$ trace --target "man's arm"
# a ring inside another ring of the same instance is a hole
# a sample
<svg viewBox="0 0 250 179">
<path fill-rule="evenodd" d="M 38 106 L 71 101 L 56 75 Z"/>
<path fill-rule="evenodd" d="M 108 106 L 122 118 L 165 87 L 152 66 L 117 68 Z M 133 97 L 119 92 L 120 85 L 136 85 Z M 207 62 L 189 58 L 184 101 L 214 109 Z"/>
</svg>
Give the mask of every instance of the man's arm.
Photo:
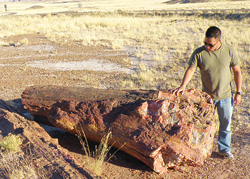
<svg viewBox="0 0 250 179">
<path fill-rule="evenodd" d="M 236 87 L 237 92 L 241 92 L 242 88 L 242 77 L 240 65 L 235 65 L 237 66 L 232 66 L 233 73 L 234 75 L 234 79 Z M 239 105 L 241 101 L 241 95 L 239 94 L 235 94 L 234 98 L 234 102 L 235 106 Z"/>
<path fill-rule="evenodd" d="M 184 78 L 183 76 L 183 80 L 181 86 L 173 91 L 177 96 L 180 92 L 180 94 L 183 94 L 186 87 L 186 86 L 191 79 L 195 71 L 195 67 L 191 66 L 189 66 L 185 73 Z"/>
</svg>

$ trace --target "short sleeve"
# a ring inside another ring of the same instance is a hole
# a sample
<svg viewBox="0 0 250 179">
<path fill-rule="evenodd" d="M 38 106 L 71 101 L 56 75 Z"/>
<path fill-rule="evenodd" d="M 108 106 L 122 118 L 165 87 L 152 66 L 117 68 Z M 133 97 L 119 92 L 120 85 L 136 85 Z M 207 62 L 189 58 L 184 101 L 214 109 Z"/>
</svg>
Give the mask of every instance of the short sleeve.
<svg viewBox="0 0 250 179">
<path fill-rule="evenodd" d="M 197 53 L 198 52 L 194 51 L 191 56 L 188 62 L 188 65 L 196 68 L 197 66 L 197 58 L 196 55 Z"/>
<path fill-rule="evenodd" d="M 231 48 L 230 51 L 231 61 L 230 66 L 235 66 L 240 64 L 240 61 L 237 53 L 235 49 L 233 48 Z"/>
</svg>

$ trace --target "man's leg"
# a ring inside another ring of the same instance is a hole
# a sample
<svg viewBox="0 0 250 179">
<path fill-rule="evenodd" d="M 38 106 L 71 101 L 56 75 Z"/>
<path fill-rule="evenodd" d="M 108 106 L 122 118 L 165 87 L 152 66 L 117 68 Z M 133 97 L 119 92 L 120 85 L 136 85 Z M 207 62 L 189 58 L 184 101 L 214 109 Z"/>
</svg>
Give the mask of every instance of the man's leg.
<svg viewBox="0 0 250 179">
<path fill-rule="evenodd" d="M 228 99 L 220 100 L 215 104 L 217 109 L 218 114 L 220 123 L 219 132 L 218 144 L 219 150 L 222 153 L 230 152 L 231 148 L 230 146 L 231 142 L 231 120 L 233 109 L 233 98 L 226 98 Z"/>
</svg>

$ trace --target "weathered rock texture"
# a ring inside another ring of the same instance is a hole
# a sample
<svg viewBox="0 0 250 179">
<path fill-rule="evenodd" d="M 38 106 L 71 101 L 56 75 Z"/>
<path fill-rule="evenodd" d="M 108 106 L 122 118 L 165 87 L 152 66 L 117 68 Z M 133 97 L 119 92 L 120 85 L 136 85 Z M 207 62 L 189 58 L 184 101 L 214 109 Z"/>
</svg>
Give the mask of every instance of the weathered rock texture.
<svg viewBox="0 0 250 179">
<path fill-rule="evenodd" d="M 122 150 L 140 160 L 152 168 L 155 172 L 164 173 L 167 169 L 181 165 L 202 165 L 207 157 L 211 155 L 212 149 L 213 139 L 216 127 L 213 120 L 214 108 L 211 98 L 205 93 L 194 90 L 189 90 L 183 95 L 177 96 L 168 91 L 164 92 L 150 91 L 128 91 L 104 90 L 89 88 L 80 88 L 52 86 L 38 86 L 36 87 L 29 87 L 22 93 L 22 102 L 25 108 L 34 116 L 42 116 L 53 125 L 70 132 L 75 133 L 83 128 L 84 132 L 88 139 L 99 142 L 104 135 L 110 130 L 112 131 L 112 138 L 109 142 L 113 144 L 115 142 L 114 146 L 118 148 L 126 143 Z"/>
<path fill-rule="evenodd" d="M 22 141 L 21 150 L 16 154 L 10 154 L 1 152 L 0 161 L 0 178 L 11 178 L 11 172 L 15 170 L 20 174 L 19 176 L 23 178 L 69 178 L 78 179 L 83 178 L 88 179 L 95 178 L 95 175 L 88 172 L 84 169 L 81 166 L 76 160 L 72 158 L 68 151 L 64 149 L 59 145 L 57 140 L 50 137 L 48 133 L 37 123 L 33 121 L 29 121 L 22 116 L 13 108 L 5 103 L 4 101 L 0 100 L 0 139 L 1 139 L 9 134 L 13 134 L 19 136 Z M 14 178 L 18 178 L 17 176 Z"/>
</svg>

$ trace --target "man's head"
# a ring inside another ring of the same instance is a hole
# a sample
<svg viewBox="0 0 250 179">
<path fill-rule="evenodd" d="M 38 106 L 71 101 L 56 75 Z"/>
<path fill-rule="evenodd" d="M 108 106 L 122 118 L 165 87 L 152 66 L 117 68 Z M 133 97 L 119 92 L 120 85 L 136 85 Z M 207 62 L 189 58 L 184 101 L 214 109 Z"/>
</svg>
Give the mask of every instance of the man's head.
<svg viewBox="0 0 250 179">
<path fill-rule="evenodd" d="M 218 27 L 214 26 L 212 26 L 208 28 L 205 35 L 205 39 L 204 41 L 205 47 L 207 51 L 215 51 L 219 49 L 221 45 L 221 31 Z"/>
<path fill-rule="evenodd" d="M 214 26 L 212 26 L 208 28 L 206 32 L 206 38 L 214 38 L 218 40 L 221 39 L 221 31 L 218 27 Z"/>
</svg>

